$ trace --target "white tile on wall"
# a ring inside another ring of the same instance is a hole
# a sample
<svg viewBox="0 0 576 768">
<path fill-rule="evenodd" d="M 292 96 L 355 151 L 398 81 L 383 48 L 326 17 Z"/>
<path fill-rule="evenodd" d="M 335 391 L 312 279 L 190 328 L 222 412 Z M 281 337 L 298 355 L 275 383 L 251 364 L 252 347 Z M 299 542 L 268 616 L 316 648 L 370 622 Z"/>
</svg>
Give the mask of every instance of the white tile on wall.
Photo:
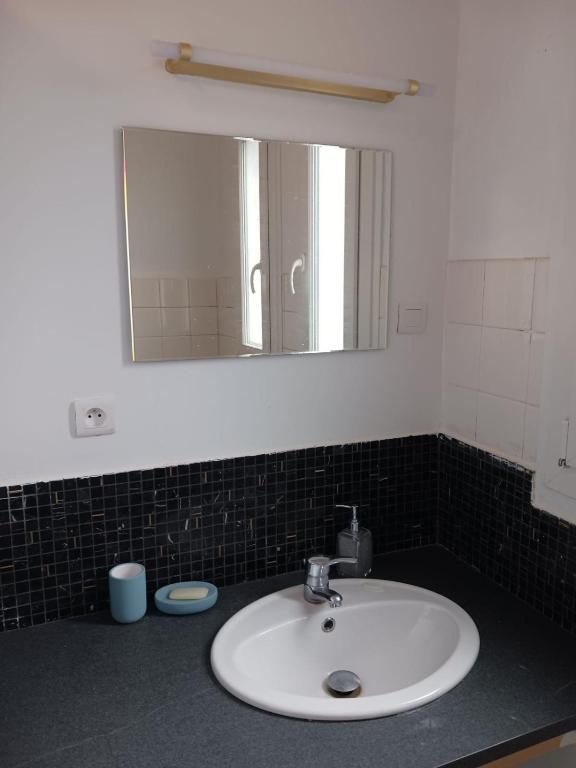
<svg viewBox="0 0 576 768">
<path fill-rule="evenodd" d="M 240 339 L 242 335 L 241 322 L 241 313 L 239 309 L 235 308 L 226 307 L 218 310 L 218 327 L 219 333 L 223 335 Z"/>
<path fill-rule="evenodd" d="M 447 383 L 476 389 L 478 381 L 478 371 L 480 354 L 481 328 L 477 326 L 456 324 L 447 324 L 445 331 L 445 375 Z"/>
<path fill-rule="evenodd" d="M 188 281 L 185 279 L 160 279 L 160 295 L 162 307 L 188 307 Z"/>
<path fill-rule="evenodd" d="M 131 294 L 133 307 L 160 307 L 159 280 L 147 278 L 131 278 Z"/>
<path fill-rule="evenodd" d="M 538 259 L 536 262 L 535 273 L 532 329 L 536 331 L 545 332 L 547 328 L 548 298 L 548 287 L 549 259 Z"/>
<path fill-rule="evenodd" d="M 501 328 L 525 330 L 530 329 L 531 323 L 535 262 L 534 260 L 518 260 L 504 259 L 487 261 L 486 265 L 485 278 L 483 324 Z"/>
<path fill-rule="evenodd" d="M 226 356 L 235 356 L 239 354 L 241 345 L 238 339 L 236 338 L 225 335 L 218 335 L 218 354 Z"/>
<path fill-rule="evenodd" d="M 218 310 L 214 307 L 191 307 L 189 311 L 190 313 L 190 333 L 193 335 L 209 335 L 218 333 Z"/>
<path fill-rule="evenodd" d="M 217 280 L 217 303 L 219 307 L 237 307 L 241 305 L 241 289 L 240 282 L 230 277 L 219 277 Z"/>
<path fill-rule="evenodd" d="M 162 336 L 183 336 L 190 334 L 190 327 L 189 312 L 188 308 L 165 308 L 161 310 L 162 326 Z"/>
<path fill-rule="evenodd" d="M 483 315 L 484 261 L 457 261 L 447 263 L 447 285 L 446 294 L 448 322 L 475 324 L 481 324 Z"/>
<path fill-rule="evenodd" d="M 134 337 L 148 337 L 161 336 L 162 333 L 160 309 L 154 308 L 133 308 L 132 314 Z"/>
<path fill-rule="evenodd" d="M 524 427 L 523 451 L 522 455 L 525 460 L 532 464 L 536 464 L 537 454 L 538 423 L 539 415 L 539 408 L 528 405 L 526 409 Z"/>
<path fill-rule="evenodd" d="M 189 359 L 191 356 L 191 336 L 171 336 L 162 339 L 162 343 L 163 359 Z"/>
<path fill-rule="evenodd" d="M 492 394 L 510 398 L 521 401 L 525 401 L 527 390 L 530 347 L 530 334 L 520 331 L 483 327 L 482 336 L 478 385 L 479 390 Z"/>
<path fill-rule="evenodd" d="M 444 394 L 444 427 L 449 433 L 458 435 L 464 438 L 475 439 L 476 433 L 477 405 L 478 393 L 474 390 L 451 385 L 447 385 Z"/>
<path fill-rule="evenodd" d="M 162 339 L 159 337 L 155 337 L 151 338 L 136 338 L 134 341 L 134 349 L 135 359 L 138 361 L 155 360 L 159 360 L 163 358 L 162 349 Z"/>
<path fill-rule="evenodd" d="M 189 307 L 217 306 L 217 288 L 216 279 L 205 278 L 192 278 L 188 280 L 189 302 Z"/>
<path fill-rule="evenodd" d="M 478 408 L 476 438 L 477 442 L 486 447 L 495 449 L 513 457 L 522 457 L 523 443 L 525 404 L 510 400 L 482 393 L 478 394 Z"/>
<path fill-rule="evenodd" d="M 528 385 L 526 401 L 532 405 L 540 405 L 540 395 L 543 365 L 545 334 L 541 333 L 534 333 L 531 336 Z"/>
<path fill-rule="evenodd" d="M 447 276 L 443 410 L 443 428 L 448 432 L 531 465 L 535 463 L 540 394 L 545 334 L 530 329 L 545 330 L 548 259 L 502 259 L 486 261 L 449 262 Z"/>
<path fill-rule="evenodd" d="M 218 335 L 194 335 L 190 337 L 192 346 L 192 353 L 193 357 L 214 357 L 218 355 Z"/>
</svg>

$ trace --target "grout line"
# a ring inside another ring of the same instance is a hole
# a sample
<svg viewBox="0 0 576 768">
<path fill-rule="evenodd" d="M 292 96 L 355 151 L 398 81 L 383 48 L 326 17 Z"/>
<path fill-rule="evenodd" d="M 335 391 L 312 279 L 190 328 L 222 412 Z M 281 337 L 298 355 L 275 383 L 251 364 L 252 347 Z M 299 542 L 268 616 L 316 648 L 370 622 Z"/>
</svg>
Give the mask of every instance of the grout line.
<svg viewBox="0 0 576 768">
<path fill-rule="evenodd" d="M 505 258 L 498 257 L 494 258 L 470 258 L 460 259 L 448 258 L 446 264 L 454 263 L 463 263 L 494 262 L 498 263 L 506 261 L 511 262 L 546 261 L 550 261 L 551 256 L 533 256 L 535 257 Z"/>
<path fill-rule="evenodd" d="M 536 283 L 536 261 L 534 265 L 532 285 L 532 297 L 530 311 L 530 328 L 533 332 L 534 312 L 535 301 Z"/>
<path fill-rule="evenodd" d="M 450 381 L 446 381 L 447 386 L 455 387 L 480 394 L 501 399 L 520 404 L 538 408 L 540 405 L 535 405 L 527 400 L 520 400 L 507 396 L 498 394 L 474 387 L 458 384 Z"/>
<path fill-rule="evenodd" d="M 536 331 L 531 328 L 527 328 L 523 329 L 492 325 L 481 323 L 472 323 L 456 321 L 448 321 L 448 325 L 460 325 L 469 327 L 493 329 L 497 330 L 512 331 L 520 333 L 540 333 L 545 335 L 546 331 Z"/>
<path fill-rule="evenodd" d="M 480 334 L 480 338 L 476 376 L 477 381 L 480 380 L 484 334 L 484 320 L 485 308 L 486 286 L 486 261 L 482 261 L 482 295 L 481 300 L 482 326 Z M 479 400 L 478 396 L 479 390 L 475 388 L 476 395 L 475 400 L 474 429 L 474 438 L 476 441 L 478 432 L 478 422 Z"/>
</svg>

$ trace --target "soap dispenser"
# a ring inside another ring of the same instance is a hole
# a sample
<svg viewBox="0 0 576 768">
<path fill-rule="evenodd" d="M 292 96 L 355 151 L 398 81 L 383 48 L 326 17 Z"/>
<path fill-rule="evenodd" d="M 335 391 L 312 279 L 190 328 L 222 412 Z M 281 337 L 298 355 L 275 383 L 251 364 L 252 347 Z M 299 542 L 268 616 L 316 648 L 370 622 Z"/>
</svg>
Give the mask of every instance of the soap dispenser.
<svg viewBox="0 0 576 768">
<path fill-rule="evenodd" d="M 340 577 L 366 577 L 371 572 L 373 547 L 372 540 L 372 532 L 359 526 L 358 505 L 344 505 L 340 504 L 336 507 L 350 509 L 352 513 L 350 526 L 339 532 L 337 539 L 337 557 L 354 557 L 358 559 L 358 564 L 339 564 L 338 569 Z"/>
</svg>

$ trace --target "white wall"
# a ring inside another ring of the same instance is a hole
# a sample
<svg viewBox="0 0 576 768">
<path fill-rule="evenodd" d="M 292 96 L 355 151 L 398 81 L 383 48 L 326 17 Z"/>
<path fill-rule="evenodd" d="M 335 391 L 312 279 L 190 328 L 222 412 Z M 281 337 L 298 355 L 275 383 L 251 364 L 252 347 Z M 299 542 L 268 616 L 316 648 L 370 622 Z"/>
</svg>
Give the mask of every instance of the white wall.
<svg viewBox="0 0 576 768">
<path fill-rule="evenodd" d="M 303 446 L 435 431 L 439 425 L 442 271 L 447 245 L 453 96 L 458 16 L 457 0 L 365 0 L 353 4 L 344 0 L 244 0 L 174 0 L 169 4 L 153 1 L 4 0 L 0 9 L 1 147 L 2 276 L 0 282 L 0 385 L 4 406 L 1 425 L 0 484 L 142 467 Z M 423 336 L 393 336 L 386 351 L 250 360 L 139 364 L 129 363 L 129 323 L 122 211 L 119 128 L 125 125 L 328 142 L 390 149 L 394 154 L 392 272 L 391 308 L 400 300 L 429 302 L 429 328 Z M 435 98 L 403 98 L 383 106 L 170 77 L 147 51 L 150 39 L 189 40 L 203 46 L 366 74 L 416 77 L 438 85 Z M 68 406 L 75 397 L 112 392 L 117 397 L 117 435 L 80 440 L 70 436 Z"/>
<path fill-rule="evenodd" d="M 564 145 L 560 141 L 565 114 L 566 67 L 569 60 L 570 37 L 566 32 L 570 2 L 559 0 L 462 0 L 461 4 L 451 217 L 450 262 L 447 269 L 446 321 L 444 351 L 443 430 L 532 467 L 536 462 L 542 364 L 547 326 L 547 290 L 550 250 Z"/>
</svg>

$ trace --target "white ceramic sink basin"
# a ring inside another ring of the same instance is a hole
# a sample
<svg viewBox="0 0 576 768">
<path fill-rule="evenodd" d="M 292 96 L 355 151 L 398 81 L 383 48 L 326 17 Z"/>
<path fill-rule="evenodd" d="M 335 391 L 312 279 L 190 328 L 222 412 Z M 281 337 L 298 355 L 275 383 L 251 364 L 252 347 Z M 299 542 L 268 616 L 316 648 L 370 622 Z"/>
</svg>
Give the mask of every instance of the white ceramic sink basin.
<svg viewBox="0 0 576 768">
<path fill-rule="evenodd" d="M 212 668 L 219 682 L 235 696 L 256 707 L 291 717 L 318 720 L 350 720 L 376 718 L 415 708 L 441 696 L 459 683 L 474 665 L 479 651 L 479 636 L 476 626 L 468 614 L 450 600 L 430 591 L 402 583 L 369 579 L 332 579 L 331 586 L 343 595 L 342 607 L 309 604 L 304 600 L 302 585 L 286 589 L 258 600 L 237 613 L 221 628 L 213 643 L 211 655 Z M 337 670 L 353 671 L 360 679 L 361 689 L 355 697 L 335 698 L 327 688 L 326 679 Z M 333 630 L 326 633 L 324 623 L 329 617 L 335 620 Z"/>
</svg>

